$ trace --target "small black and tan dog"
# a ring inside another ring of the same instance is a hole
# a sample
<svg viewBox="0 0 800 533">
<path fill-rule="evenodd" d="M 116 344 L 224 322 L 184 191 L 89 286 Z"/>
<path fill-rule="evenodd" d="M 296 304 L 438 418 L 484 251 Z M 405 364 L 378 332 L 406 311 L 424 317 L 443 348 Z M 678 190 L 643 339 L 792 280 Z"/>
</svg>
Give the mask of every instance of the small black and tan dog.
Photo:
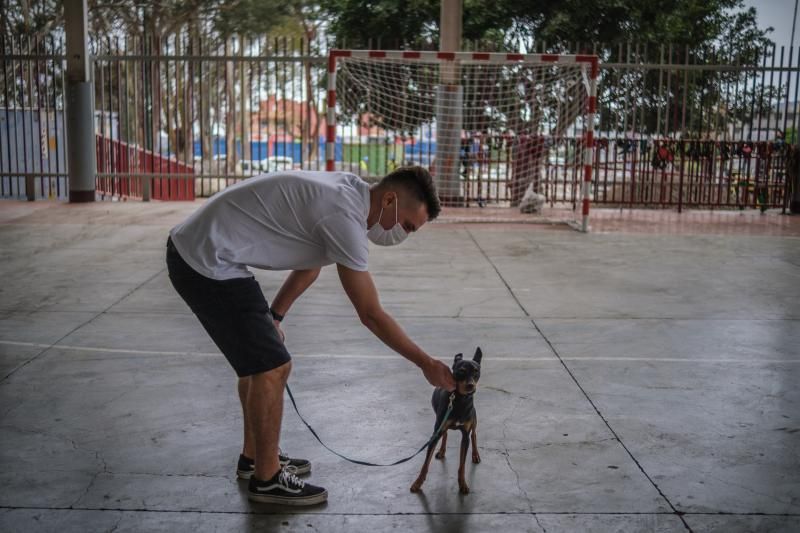
<svg viewBox="0 0 800 533">
<path fill-rule="evenodd" d="M 445 455 L 448 430 L 460 430 L 462 435 L 460 450 L 460 462 L 458 472 L 458 482 L 460 491 L 463 495 L 469 493 L 469 488 L 465 479 L 465 464 L 470 438 L 472 443 L 472 462 L 476 464 L 481 462 L 477 446 L 476 437 L 477 417 L 473 402 L 473 398 L 480 376 L 482 353 L 481 349 L 477 348 L 472 360 L 464 360 L 462 354 L 456 354 L 452 369 L 456 383 L 456 387 L 452 410 L 444 425 L 440 434 L 442 444 L 435 458 L 444 459 Z M 445 417 L 450 401 L 450 393 L 444 389 L 436 388 L 433 393 L 432 404 L 436 417 L 435 430 L 439 428 Z M 435 438 L 428 447 L 426 458 L 419 476 L 409 489 L 413 492 L 419 492 L 425 480 L 434 450 L 439 439 Z"/>
</svg>

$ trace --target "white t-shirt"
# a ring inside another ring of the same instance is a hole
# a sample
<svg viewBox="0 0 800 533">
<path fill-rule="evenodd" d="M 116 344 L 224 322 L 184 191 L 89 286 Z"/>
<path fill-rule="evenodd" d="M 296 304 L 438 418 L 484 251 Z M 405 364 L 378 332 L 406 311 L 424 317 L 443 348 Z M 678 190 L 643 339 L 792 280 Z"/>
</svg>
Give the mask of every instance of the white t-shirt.
<svg viewBox="0 0 800 533">
<path fill-rule="evenodd" d="M 261 175 L 245 180 L 218 193 L 186 220 L 172 229 L 170 235 L 179 254 L 194 270 L 209 278 L 220 280 L 253 276 L 246 266 L 270 270 L 298 270 L 315 268 L 335 263 L 360 271 L 367 271 L 368 245 L 366 221 L 370 205 L 369 185 L 354 174 L 335 172 L 292 171 Z"/>
</svg>

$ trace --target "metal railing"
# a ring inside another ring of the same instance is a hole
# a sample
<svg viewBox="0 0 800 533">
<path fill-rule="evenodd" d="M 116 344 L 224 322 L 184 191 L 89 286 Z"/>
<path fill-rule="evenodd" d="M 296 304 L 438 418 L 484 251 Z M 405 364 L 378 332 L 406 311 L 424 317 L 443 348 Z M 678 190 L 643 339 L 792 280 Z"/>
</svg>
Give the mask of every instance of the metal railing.
<svg viewBox="0 0 800 533">
<path fill-rule="evenodd" d="M 685 207 L 702 208 L 781 208 L 787 205 L 787 183 L 786 160 L 789 146 L 783 141 L 727 141 L 606 139 L 600 138 L 595 156 L 596 174 L 593 183 L 593 202 L 597 204 L 623 206 L 677 207 L 679 211 Z"/>
<path fill-rule="evenodd" d="M 0 198 L 51 198 L 66 199 L 68 194 L 64 105 L 64 66 L 63 45 L 51 39 L 34 43 L 25 37 L 0 36 L 0 66 L 2 70 L 0 94 Z"/>
<path fill-rule="evenodd" d="M 186 199 L 209 195 L 234 182 L 262 172 L 293 168 L 323 169 L 327 42 L 285 38 L 231 38 L 221 41 L 183 33 L 165 38 L 103 39 L 92 44 L 93 56 L 99 194 L 105 198 Z M 631 44 L 608 49 L 575 45 L 574 49 L 546 51 L 593 51 L 602 58 L 593 201 L 598 204 L 665 207 L 783 207 L 785 198 L 784 143 L 797 142 L 800 50 L 773 46 L 756 57 L 727 56 L 717 51 Z M 0 198 L 67 198 L 64 111 L 64 43 L 53 39 L 31 43 L 26 37 L 0 36 Z M 432 148 L 412 139 L 399 145 L 393 140 L 354 135 L 336 145 L 337 167 L 367 177 L 379 177 L 402 163 L 431 164 Z M 485 158 L 464 175 L 466 196 L 473 203 L 508 203 L 508 187 L 515 181 L 513 154 L 507 143 L 498 142 Z M 537 187 L 553 203 L 574 204 L 578 172 L 551 156 L 542 157 Z M 468 136 L 487 138 L 485 132 L 464 132 Z"/>
</svg>

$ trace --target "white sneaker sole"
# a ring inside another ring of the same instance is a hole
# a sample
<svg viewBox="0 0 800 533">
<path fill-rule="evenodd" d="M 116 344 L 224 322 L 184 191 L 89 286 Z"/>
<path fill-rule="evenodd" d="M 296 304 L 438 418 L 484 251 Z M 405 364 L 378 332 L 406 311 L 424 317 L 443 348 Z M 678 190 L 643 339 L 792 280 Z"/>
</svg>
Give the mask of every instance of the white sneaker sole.
<svg viewBox="0 0 800 533">
<path fill-rule="evenodd" d="M 326 502 L 328 494 L 326 490 L 313 496 L 299 497 L 286 497 L 274 495 L 260 494 L 248 491 L 248 499 L 253 502 L 290 506 L 306 506 L 317 505 Z"/>
<path fill-rule="evenodd" d="M 236 474 L 238 479 L 245 480 L 249 480 L 253 476 L 254 472 L 253 470 L 241 470 L 237 469 Z M 311 473 L 311 465 L 309 464 L 302 467 L 295 467 L 294 474 L 299 475 L 303 475 Z M 280 465 L 283 467 L 284 465 Z"/>
</svg>

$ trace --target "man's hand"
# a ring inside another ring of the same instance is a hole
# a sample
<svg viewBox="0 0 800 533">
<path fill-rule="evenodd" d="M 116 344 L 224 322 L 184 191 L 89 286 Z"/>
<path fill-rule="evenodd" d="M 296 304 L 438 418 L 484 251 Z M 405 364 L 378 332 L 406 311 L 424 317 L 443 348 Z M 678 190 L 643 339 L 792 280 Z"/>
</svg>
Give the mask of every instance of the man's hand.
<svg viewBox="0 0 800 533">
<path fill-rule="evenodd" d="M 281 328 L 280 323 L 280 322 L 276 320 L 272 320 L 279 334 L 281 341 L 285 343 L 285 335 Z"/>
<path fill-rule="evenodd" d="M 455 380 L 450 369 L 445 363 L 433 358 L 428 358 L 421 366 L 424 375 L 428 382 L 435 387 L 439 387 L 451 392 L 456 388 Z"/>
</svg>

